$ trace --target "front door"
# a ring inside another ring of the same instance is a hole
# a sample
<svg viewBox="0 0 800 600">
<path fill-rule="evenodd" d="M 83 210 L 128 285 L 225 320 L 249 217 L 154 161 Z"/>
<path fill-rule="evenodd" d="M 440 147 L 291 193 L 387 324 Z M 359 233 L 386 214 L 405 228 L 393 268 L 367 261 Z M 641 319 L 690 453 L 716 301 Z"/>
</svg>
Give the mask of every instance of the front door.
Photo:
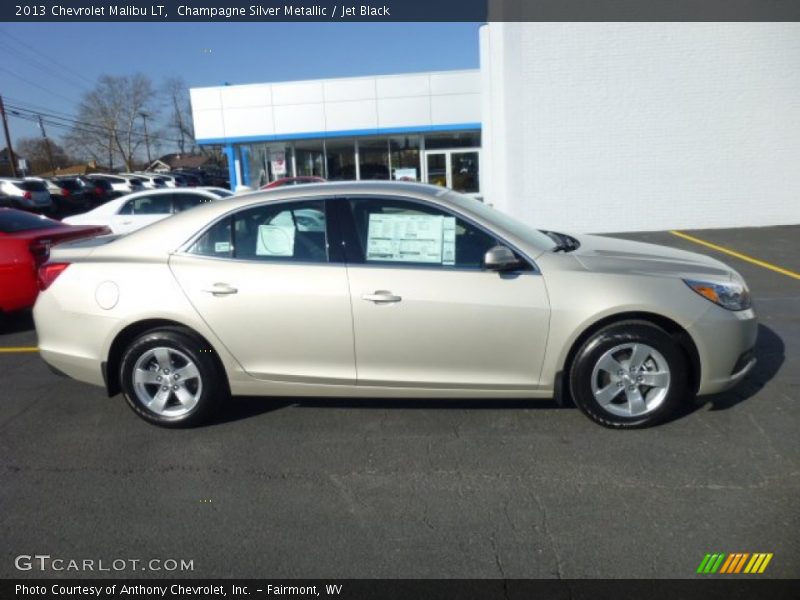
<svg viewBox="0 0 800 600">
<path fill-rule="evenodd" d="M 412 200 L 364 198 L 346 200 L 349 227 L 345 227 L 349 280 L 353 314 L 358 385 L 462 389 L 532 389 L 538 385 L 549 325 L 549 305 L 542 277 L 530 268 L 503 274 L 482 269 L 484 252 L 499 242 L 494 236 L 439 208 Z"/>
<path fill-rule="evenodd" d="M 172 271 L 193 306 L 247 373 L 259 379 L 304 383 L 355 384 L 351 309 L 346 269 L 342 263 L 333 263 L 328 253 L 325 205 L 324 201 L 291 201 L 246 208 L 219 222 L 198 239 L 187 252 L 175 255 L 169 260 Z"/>
<path fill-rule="evenodd" d="M 434 150 L 425 152 L 426 182 L 436 185 L 449 188 L 455 191 L 467 194 L 476 194 L 480 193 L 479 176 L 479 149 L 465 149 L 463 150 Z"/>
</svg>

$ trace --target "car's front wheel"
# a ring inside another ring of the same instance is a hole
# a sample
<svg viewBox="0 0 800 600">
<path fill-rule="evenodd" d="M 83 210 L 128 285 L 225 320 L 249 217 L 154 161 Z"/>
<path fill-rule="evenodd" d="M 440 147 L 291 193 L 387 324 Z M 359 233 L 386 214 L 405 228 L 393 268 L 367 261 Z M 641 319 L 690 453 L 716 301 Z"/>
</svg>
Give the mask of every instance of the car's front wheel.
<svg viewBox="0 0 800 600">
<path fill-rule="evenodd" d="M 594 421 L 611 428 L 633 428 L 654 425 L 667 419 L 686 401 L 688 392 L 687 365 L 682 349 L 666 331 L 647 321 L 625 321 L 605 327 L 590 337 L 577 352 L 570 371 L 570 388 L 574 399 L 579 408 Z"/>
<path fill-rule="evenodd" d="M 224 375 L 210 351 L 189 332 L 178 328 L 166 328 L 147 332 L 136 338 L 125 350 L 120 365 L 120 382 L 126 400 L 135 413 L 150 423 L 163 426 L 189 426 L 199 424 L 212 416 L 222 400 L 228 393 Z"/>
</svg>

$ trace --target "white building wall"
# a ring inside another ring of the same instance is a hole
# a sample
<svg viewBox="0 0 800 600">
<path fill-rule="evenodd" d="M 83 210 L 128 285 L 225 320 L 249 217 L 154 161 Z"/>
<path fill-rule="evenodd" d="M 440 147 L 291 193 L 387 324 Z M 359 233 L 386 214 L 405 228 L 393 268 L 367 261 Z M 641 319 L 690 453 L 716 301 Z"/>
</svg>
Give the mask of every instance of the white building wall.
<svg viewBox="0 0 800 600">
<path fill-rule="evenodd" d="M 484 199 L 538 227 L 589 232 L 747 226 L 800 223 L 800 23 L 492 23 L 482 28 L 481 43 Z"/>
<path fill-rule="evenodd" d="M 222 143 L 262 139 L 291 138 L 301 134 L 334 134 L 341 132 L 368 134 L 388 129 L 413 128 L 423 131 L 427 129 L 479 123 L 481 115 L 480 70 L 453 71 L 262 84 L 192 88 L 190 94 L 196 135 L 199 143 Z"/>
</svg>

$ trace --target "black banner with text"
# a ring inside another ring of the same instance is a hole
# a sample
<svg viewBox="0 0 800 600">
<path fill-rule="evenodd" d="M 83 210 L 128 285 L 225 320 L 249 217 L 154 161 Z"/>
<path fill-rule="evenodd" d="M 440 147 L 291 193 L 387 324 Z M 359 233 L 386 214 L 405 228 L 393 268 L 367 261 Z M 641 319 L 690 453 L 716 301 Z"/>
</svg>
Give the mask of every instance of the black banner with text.
<svg viewBox="0 0 800 600">
<path fill-rule="evenodd" d="M 101 599 L 149 600 L 155 598 L 168 598 L 172 600 L 188 600 L 222 598 L 259 600 L 269 598 L 334 598 L 338 600 L 386 599 L 391 600 L 442 600 L 452 598 L 460 600 L 491 600 L 495 598 L 507 600 L 605 600 L 676 600 L 734 600 L 766 597 L 772 600 L 793 600 L 800 597 L 800 583 L 796 580 L 763 580 L 749 578 L 745 579 L 684 580 L 372 580 L 110 580 L 0 580 L 0 597 L 4 600 L 34 598 L 69 600 L 90 598 Z"/>
</svg>

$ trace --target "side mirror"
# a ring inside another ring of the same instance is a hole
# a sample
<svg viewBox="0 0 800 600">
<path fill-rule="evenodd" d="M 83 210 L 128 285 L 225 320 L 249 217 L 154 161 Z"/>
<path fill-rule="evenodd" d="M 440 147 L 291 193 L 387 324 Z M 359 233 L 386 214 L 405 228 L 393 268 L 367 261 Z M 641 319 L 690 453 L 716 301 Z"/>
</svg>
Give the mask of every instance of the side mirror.
<svg viewBox="0 0 800 600">
<path fill-rule="evenodd" d="M 502 245 L 498 245 L 489 249 L 484 256 L 483 263 L 484 268 L 488 270 L 499 271 L 506 271 L 515 270 L 519 268 L 521 264 L 519 260 L 512 250 Z"/>
</svg>

